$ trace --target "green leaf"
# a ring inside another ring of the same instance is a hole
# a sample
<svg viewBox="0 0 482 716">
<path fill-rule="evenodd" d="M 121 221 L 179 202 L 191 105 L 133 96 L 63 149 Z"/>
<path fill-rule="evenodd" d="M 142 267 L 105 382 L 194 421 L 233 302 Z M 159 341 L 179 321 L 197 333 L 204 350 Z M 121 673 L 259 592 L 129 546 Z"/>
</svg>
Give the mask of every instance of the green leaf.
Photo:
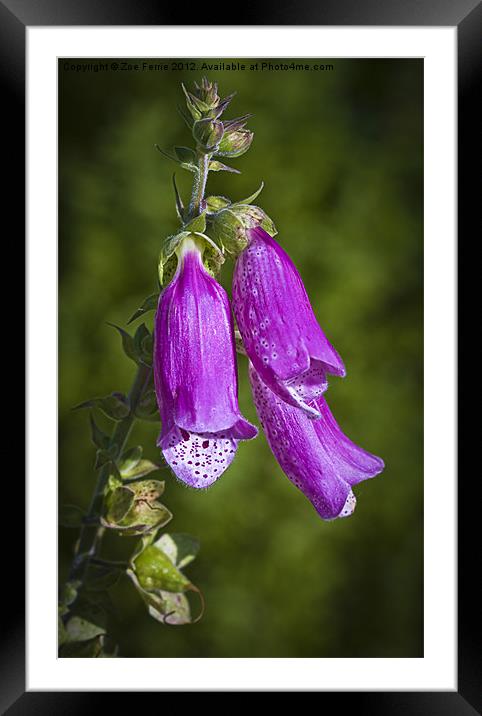
<svg viewBox="0 0 482 716">
<path fill-rule="evenodd" d="M 84 516 L 84 511 L 79 507 L 75 505 L 70 504 L 61 505 L 59 512 L 59 522 L 60 526 L 65 527 L 74 528 L 78 528 L 82 525 Z"/>
<path fill-rule="evenodd" d="M 251 204 L 259 195 L 263 189 L 264 187 L 264 182 L 262 181 L 259 188 L 251 195 L 245 199 L 235 202 L 234 205 L 245 204 Z"/>
<path fill-rule="evenodd" d="M 120 333 L 122 341 L 122 346 L 125 354 L 135 362 L 137 363 L 139 358 L 137 353 L 136 348 L 133 337 L 127 332 L 123 329 L 115 324 L 108 322 L 106 323 L 113 327 Z"/>
<path fill-rule="evenodd" d="M 209 161 L 209 171 L 215 171 L 213 172 L 222 171 L 226 171 L 232 173 L 240 174 L 241 172 L 234 168 L 230 167 L 226 165 L 221 162 L 214 160 Z"/>
<path fill-rule="evenodd" d="M 149 390 L 151 391 L 146 391 L 138 403 L 135 412 L 136 417 L 146 420 L 158 421 L 160 420 L 155 390 Z"/>
<path fill-rule="evenodd" d="M 73 642 L 64 643 L 61 648 L 59 656 L 62 658 L 97 658 L 102 656 L 103 636 L 100 636 L 87 641 Z"/>
<path fill-rule="evenodd" d="M 113 525 L 120 524 L 122 520 L 128 513 L 134 503 L 135 496 L 133 491 L 128 486 L 123 486 L 116 489 L 107 496 L 107 509 L 106 516 L 107 522 L 113 524 Z"/>
<path fill-rule="evenodd" d="M 174 151 L 177 158 L 181 163 L 194 164 L 196 163 L 196 155 L 193 149 L 187 147 L 181 146 L 175 146 Z"/>
<path fill-rule="evenodd" d="M 70 642 L 78 642 L 87 641 L 101 635 L 105 634 L 106 630 L 102 627 L 92 623 L 78 616 L 74 616 L 66 623 L 66 639 Z"/>
<path fill-rule="evenodd" d="M 108 396 L 91 399 L 77 405 L 72 409 L 98 408 L 109 418 L 116 421 L 120 421 L 128 415 L 130 410 L 126 397 L 119 393 L 113 393 Z"/>
<path fill-rule="evenodd" d="M 59 647 L 67 641 L 68 637 L 62 618 L 60 613 L 59 612 L 58 619 L 58 641 Z"/>
<path fill-rule="evenodd" d="M 160 466 L 154 463 L 147 459 L 141 459 L 134 465 L 128 469 L 124 467 L 121 473 L 123 479 L 133 479 L 142 477 L 152 472 L 160 469 Z"/>
<path fill-rule="evenodd" d="M 90 414 L 91 438 L 95 446 L 103 450 L 107 450 L 110 446 L 110 437 L 103 432 L 96 424 L 92 414 Z"/>
<path fill-rule="evenodd" d="M 159 293 L 154 293 L 147 297 L 140 306 L 131 317 L 127 323 L 128 325 L 143 315 L 148 312 L 156 309 L 158 303 L 159 297 Z"/>
<path fill-rule="evenodd" d="M 134 563 L 135 570 L 140 586 L 147 590 L 164 590 L 170 592 L 183 592 L 191 586 L 190 582 L 175 566 L 166 554 L 160 549 L 154 545 L 150 545 L 137 557 Z"/>
<path fill-rule="evenodd" d="M 162 601 L 162 613 L 152 605 L 148 605 L 148 610 L 151 617 L 166 624 L 173 625 L 182 625 L 191 623 L 191 611 L 188 599 L 182 592 L 174 593 L 161 590 L 159 595 Z"/>
<path fill-rule="evenodd" d="M 148 329 L 144 323 L 138 326 L 138 327 L 134 336 L 134 342 L 137 354 L 142 361 L 148 365 L 152 365 L 152 337 Z"/>
<path fill-rule="evenodd" d="M 81 582 L 77 580 L 73 580 L 65 583 L 63 593 L 63 597 L 62 601 L 64 605 L 69 606 L 73 604 L 76 599 L 78 594 L 78 590 L 81 584 Z"/>
<path fill-rule="evenodd" d="M 161 537 L 154 545 L 162 550 L 171 560 L 175 566 L 181 569 L 193 561 L 199 552 L 200 546 L 199 540 L 188 534 L 180 533 L 165 533 Z"/>
<path fill-rule="evenodd" d="M 231 202 L 227 197 L 221 196 L 211 196 L 206 198 L 206 205 L 208 213 L 215 213 L 220 210 L 229 206 Z"/>
<path fill-rule="evenodd" d="M 120 473 L 124 478 L 124 473 L 128 472 L 132 469 L 137 466 L 142 457 L 143 448 L 140 446 L 134 446 L 123 453 L 120 459 L 119 464 L 119 469 Z"/>
</svg>

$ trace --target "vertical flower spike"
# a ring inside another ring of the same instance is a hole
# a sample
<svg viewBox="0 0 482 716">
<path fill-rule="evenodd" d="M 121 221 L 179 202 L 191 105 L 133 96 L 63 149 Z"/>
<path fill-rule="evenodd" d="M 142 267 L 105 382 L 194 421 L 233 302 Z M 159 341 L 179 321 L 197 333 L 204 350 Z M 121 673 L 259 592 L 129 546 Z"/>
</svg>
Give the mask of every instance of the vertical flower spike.
<svg viewBox="0 0 482 716">
<path fill-rule="evenodd" d="M 183 240 L 178 253 L 178 265 L 173 281 L 161 292 L 155 320 L 154 341 L 154 373 L 156 393 L 163 427 L 158 442 L 166 460 L 178 478 L 191 487 L 201 488 L 208 487 L 223 473 L 233 460 L 239 440 L 255 438 L 257 431 L 239 412 L 237 397 L 237 377 L 233 327 L 228 298 L 223 288 L 209 274 L 202 263 L 202 251 L 196 238 L 191 235 Z"/>
<path fill-rule="evenodd" d="M 274 456 L 287 476 L 309 499 L 321 517 L 326 520 L 349 516 L 355 509 L 356 499 L 351 488 L 361 481 L 379 474 L 384 468 L 383 461 L 352 443 L 341 431 L 323 397 L 318 397 L 315 402 L 321 417 L 317 420 L 311 420 L 300 410 L 279 399 L 261 379 L 251 363 L 249 371 L 254 400 L 259 418 Z"/>
<path fill-rule="evenodd" d="M 237 322 L 247 354 L 260 376 L 273 392 L 289 404 L 299 407 L 310 417 L 318 418 L 320 414 L 317 408 L 311 403 L 322 395 L 327 387 L 326 373 L 345 376 L 343 362 L 324 334 L 316 319 L 300 276 L 291 259 L 273 238 L 260 227 L 247 230 L 249 244 L 239 256 L 236 263 L 233 280 L 233 306 Z"/>
</svg>

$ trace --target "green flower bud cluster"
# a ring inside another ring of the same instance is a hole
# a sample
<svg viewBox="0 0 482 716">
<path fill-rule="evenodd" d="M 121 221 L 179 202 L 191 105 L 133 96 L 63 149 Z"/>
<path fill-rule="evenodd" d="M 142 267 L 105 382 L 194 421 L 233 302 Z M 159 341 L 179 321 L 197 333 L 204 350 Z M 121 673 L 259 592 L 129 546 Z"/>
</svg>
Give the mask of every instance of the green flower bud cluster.
<svg viewBox="0 0 482 716">
<path fill-rule="evenodd" d="M 189 171 L 198 172 L 198 167 L 196 163 L 197 155 L 208 155 L 208 171 L 228 171 L 238 173 L 234 169 L 213 158 L 218 157 L 236 158 L 242 155 L 248 150 L 255 134 L 244 126 L 251 115 L 245 115 L 241 117 L 229 120 L 220 120 L 221 116 L 235 95 L 231 94 L 222 100 L 218 94 L 217 84 L 203 78 L 200 85 L 195 82 L 193 91 L 189 91 L 182 85 L 187 108 L 179 108 L 180 113 L 191 131 L 195 144 L 195 150 L 180 146 L 175 146 L 171 152 L 167 152 L 157 147 L 162 154 Z"/>
</svg>

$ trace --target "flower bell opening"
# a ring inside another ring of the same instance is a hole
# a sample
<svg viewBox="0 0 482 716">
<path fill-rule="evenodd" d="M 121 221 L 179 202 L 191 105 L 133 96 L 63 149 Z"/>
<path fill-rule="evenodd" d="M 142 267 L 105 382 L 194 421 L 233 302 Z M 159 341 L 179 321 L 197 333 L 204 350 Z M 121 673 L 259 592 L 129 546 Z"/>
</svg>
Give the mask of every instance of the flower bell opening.
<svg viewBox="0 0 482 716">
<path fill-rule="evenodd" d="M 256 410 L 271 449 L 283 472 L 309 499 L 321 517 L 326 520 L 349 516 L 355 510 L 356 500 L 351 487 L 364 480 L 373 477 L 383 470 L 384 464 L 381 459 L 367 452 L 350 441 L 339 428 L 324 398 L 317 399 L 315 403 L 320 415 L 319 420 L 312 420 L 302 411 L 281 400 L 263 381 L 251 363 L 249 373 Z"/>
</svg>

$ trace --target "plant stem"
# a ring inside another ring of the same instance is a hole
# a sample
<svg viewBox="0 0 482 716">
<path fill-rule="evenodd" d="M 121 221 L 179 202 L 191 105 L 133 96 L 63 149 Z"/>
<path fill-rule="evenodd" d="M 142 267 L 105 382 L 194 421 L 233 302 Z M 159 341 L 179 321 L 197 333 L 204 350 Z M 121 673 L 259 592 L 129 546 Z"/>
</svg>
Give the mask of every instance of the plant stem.
<svg viewBox="0 0 482 716">
<path fill-rule="evenodd" d="M 208 177 L 209 169 L 209 163 L 211 155 L 203 153 L 198 153 L 198 171 L 193 186 L 191 199 L 189 209 L 190 219 L 194 218 L 199 215 Z"/>
<path fill-rule="evenodd" d="M 110 463 L 106 463 L 99 471 L 97 480 L 85 521 L 81 529 L 79 538 L 69 573 L 69 580 L 78 579 L 82 582 L 90 560 L 97 555 L 105 528 L 99 524 L 99 519 L 102 514 L 102 510 L 104 498 L 104 491 L 111 473 Z M 151 368 L 141 363 L 137 369 L 133 383 L 129 392 L 129 398 L 130 412 L 125 418 L 117 423 L 110 439 L 110 448 L 116 446 L 115 454 L 118 458 L 122 453 L 135 420 L 135 412 L 151 373 Z"/>
</svg>

